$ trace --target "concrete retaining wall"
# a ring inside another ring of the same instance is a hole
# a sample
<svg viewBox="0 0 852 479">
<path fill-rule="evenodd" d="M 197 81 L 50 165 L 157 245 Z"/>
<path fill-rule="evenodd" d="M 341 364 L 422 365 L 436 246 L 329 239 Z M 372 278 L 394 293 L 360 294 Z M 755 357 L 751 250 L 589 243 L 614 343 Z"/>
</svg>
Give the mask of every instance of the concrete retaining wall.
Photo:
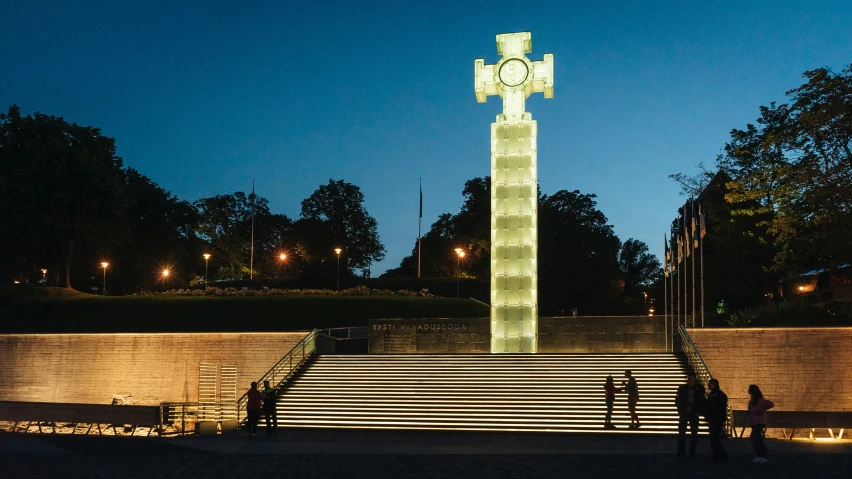
<svg viewBox="0 0 852 479">
<path fill-rule="evenodd" d="M 650 352 L 665 351 L 667 334 L 664 317 L 634 316 L 572 317 L 539 317 L 538 322 L 538 353 L 571 353 Z M 490 317 L 474 318 L 436 319 L 384 319 L 370 320 L 369 331 L 369 352 L 374 354 L 391 353 L 420 353 L 424 354 L 445 353 L 487 354 L 491 352 L 490 335 Z"/>
<path fill-rule="evenodd" d="M 753 328 L 731 329 L 688 329 L 690 335 L 713 376 L 720 380 L 722 390 L 729 396 L 730 404 L 734 409 L 746 409 L 748 398 L 747 389 L 749 384 L 757 384 L 767 398 L 775 402 L 777 410 L 824 411 L 852 411 L 852 327 L 840 328 Z"/>
<path fill-rule="evenodd" d="M 0 335 L 0 400 L 15 401 L 110 404 L 114 395 L 131 395 L 135 404 L 156 404 L 160 402 L 196 402 L 198 391 L 198 368 L 200 362 L 237 365 L 237 393 L 238 397 L 256 380 L 266 372 L 307 333 L 167 333 L 162 334 L 24 334 Z"/>
<path fill-rule="evenodd" d="M 539 353 L 595 353 L 618 352 L 647 352 L 664 351 L 666 347 L 666 328 L 665 319 L 660 316 L 630 316 L 570 317 L 539 317 Z"/>
</svg>

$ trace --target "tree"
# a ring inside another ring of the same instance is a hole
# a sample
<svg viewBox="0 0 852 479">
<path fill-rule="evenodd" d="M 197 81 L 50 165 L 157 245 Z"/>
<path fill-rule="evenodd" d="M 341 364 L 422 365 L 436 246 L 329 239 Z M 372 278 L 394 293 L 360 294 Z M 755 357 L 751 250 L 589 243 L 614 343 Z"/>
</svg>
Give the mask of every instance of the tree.
<svg viewBox="0 0 852 479">
<path fill-rule="evenodd" d="M 644 242 L 631 238 L 622 244 L 618 256 L 618 262 L 624 282 L 624 287 L 626 291 L 635 291 L 642 286 L 651 286 L 660 276 L 662 269 L 661 264 L 657 257 L 649 253 L 649 248 Z"/>
<path fill-rule="evenodd" d="M 344 249 L 343 257 L 347 269 L 354 268 L 364 271 L 368 270 L 371 264 L 384 258 L 385 249 L 379 238 L 376 220 L 369 214 L 364 206 L 364 196 L 359 187 L 343 181 L 330 179 L 328 183 L 319 187 L 311 196 L 302 201 L 302 218 L 319 221 L 328 226 L 329 230 L 337 245 Z M 332 254 L 331 250 L 326 254 Z"/>
<path fill-rule="evenodd" d="M 617 258 L 620 242 L 604 214 L 596 208 L 595 195 L 572 191 L 561 190 L 550 196 L 542 194 L 539 201 L 539 238 L 538 242 L 539 286 L 539 304 L 543 313 L 558 314 L 576 307 L 582 315 L 615 314 L 622 290 Z"/>
<path fill-rule="evenodd" d="M 12 231 L 16 234 L 3 234 L 0 246 L 4 276 L 14 275 L 30 279 L 40 267 L 50 269 L 54 284 L 60 284 L 60 271 L 64 271 L 64 285 L 72 288 L 72 268 L 76 265 L 89 272 L 95 261 L 121 243 L 126 235 L 121 221 L 126 205 L 122 189 L 123 183 L 122 160 L 116 154 L 114 139 L 101 135 L 100 129 L 69 123 L 62 118 L 36 113 L 22 118 L 18 106 L 11 106 L 6 114 L 0 114 L 0 216 L 4 232 Z"/>
<path fill-rule="evenodd" d="M 115 277 L 121 291 L 166 287 L 172 284 L 188 284 L 191 278 L 199 272 L 203 243 L 195 234 L 197 211 L 190 203 L 180 200 L 135 169 L 124 169 L 124 193 L 127 199 L 127 209 L 123 222 L 128 234 L 124 243 L 118 247 L 112 266 L 116 272 Z M 170 269 L 169 283 L 165 282 L 159 273 L 164 269 Z"/>
<path fill-rule="evenodd" d="M 244 272 L 248 272 L 251 260 L 252 211 L 254 215 L 255 247 L 255 259 L 262 259 L 257 264 L 264 264 L 268 269 L 272 263 L 270 258 L 275 250 L 282 245 L 275 243 L 287 236 L 291 222 L 286 216 L 270 214 L 267 199 L 252 194 L 247 195 L 243 192 L 236 192 L 232 195 L 222 195 L 198 200 L 194 205 L 198 209 L 199 221 L 197 232 L 202 238 L 209 241 L 215 253 L 227 263 L 232 280 L 240 278 Z"/>
</svg>

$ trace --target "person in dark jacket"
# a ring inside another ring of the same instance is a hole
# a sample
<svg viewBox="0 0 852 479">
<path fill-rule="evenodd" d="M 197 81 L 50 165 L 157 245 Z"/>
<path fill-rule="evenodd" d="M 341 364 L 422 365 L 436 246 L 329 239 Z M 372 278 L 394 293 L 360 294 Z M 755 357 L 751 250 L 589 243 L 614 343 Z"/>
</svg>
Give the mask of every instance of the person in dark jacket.
<svg viewBox="0 0 852 479">
<path fill-rule="evenodd" d="M 690 443 L 690 456 L 695 456 L 697 447 L 699 415 L 703 413 L 704 409 L 705 393 L 704 387 L 696 380 L 696 376 L 694 372 L 687 373 L 687 383 L 679 386 L 676 397 L 676 405 L 679 417 L 678 430 L 678 447 L 677 456 L 685 455 L 685 437 L 687 425 L 689 425 L 691 434 Z"/>
<path fill-rule="evenodd" d="M 264 381 L 264 387 L 262 392 L 263 402 L 263 412 L 265 416 L 266 426 L 266 434 L 277 434 L 277 415 L 276 404 L 277 390 L 271 387 L 269 381 Z"/>
<path fill-rule="evenodd" d="M 727 404 L 728 400 L 727 396 L 719 387 L 719 381 L 716 379 L 710 379 L 708 383 L 709 392 L 707 396 L 705 418 L 708 420 L 710 445 L 713 453 L 713 462 L 727 462 L 729 457 L 724 448 L 722 441 L 727 420 Z"/>
<path fill-rule="evenodd" d="M 610 374 L 606 379 L 604 387 L 605 392 L 606 412 L 604 429 L 615 429 L 615 427 L 612 423 L 611 420 L 616 390 L 613 378 Z"/>
<path fill-rule="evenodd" d="M 639 400 L 639 390 L 637 382 L 631 371 L 627 370 L 624 374 L 628 379 L 622 382 L 623 387 L 622 390 L 627 393 L 627 402 L 628 410 L 630 414 L 631 422 L 628 428 L 631 429 L 637 429 L 641 427 L 636 409 L 637 404 Z"/>
<path fill-rule="evenodd" d="M 257 389 L 257 383 L 252 381 L 250 389 L 246 393 L 247 398 L 246 413 L 247 411 L 246 435 L 257 435 L 257 425 L 261 410 L 261 393 Z"/>
</svg>

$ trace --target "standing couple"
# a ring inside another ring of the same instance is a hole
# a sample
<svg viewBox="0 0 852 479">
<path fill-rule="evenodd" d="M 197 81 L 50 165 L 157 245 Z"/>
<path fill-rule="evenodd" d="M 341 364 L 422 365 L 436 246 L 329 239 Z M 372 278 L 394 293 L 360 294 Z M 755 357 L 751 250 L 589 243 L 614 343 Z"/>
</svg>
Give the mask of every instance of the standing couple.
<svg viewBox="0 0 852 479">
<path fill-rule="evenodd" d="M 637 429 L 641 427 L 638 416 L 635 409 L 639 399 L 638 385 L 630 370 L 626 370 L 624 374 L 627 379 L 622 382 L 622 387 L 617 390 L 628 394 L 628 409 L 631 418 L 631 422 L 628 429 Z M 614 385 L 613 377 L 611 375 L 607 377 L 604 387 L 606 404 L 607 409 L 604 428 L 607 429 L 613 429 L 617 428 L 611 422 L 612 413 L 615 399 L 616 388 Z"/>
</svg>

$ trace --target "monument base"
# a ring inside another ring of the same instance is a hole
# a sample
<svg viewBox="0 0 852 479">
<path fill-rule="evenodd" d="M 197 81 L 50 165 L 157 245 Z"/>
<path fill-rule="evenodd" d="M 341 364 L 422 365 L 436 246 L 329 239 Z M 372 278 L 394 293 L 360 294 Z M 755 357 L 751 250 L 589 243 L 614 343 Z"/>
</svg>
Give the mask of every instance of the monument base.
<svg viewBox="0 0 852 479">
<path fill-rule="evenodd" d="M 539 317 L 538 353 L 603 353 L 666 352 L 666 325 L 663 317 L 635 316 L 614 316 L 610 317 Z M 490 317 L 476 318 L 442 319 L 379 319 L 369 321 L 368 350 L 370 354 L 438 354 L 447 353 L 470 354 L 491 354 Z"/>
</svg>

